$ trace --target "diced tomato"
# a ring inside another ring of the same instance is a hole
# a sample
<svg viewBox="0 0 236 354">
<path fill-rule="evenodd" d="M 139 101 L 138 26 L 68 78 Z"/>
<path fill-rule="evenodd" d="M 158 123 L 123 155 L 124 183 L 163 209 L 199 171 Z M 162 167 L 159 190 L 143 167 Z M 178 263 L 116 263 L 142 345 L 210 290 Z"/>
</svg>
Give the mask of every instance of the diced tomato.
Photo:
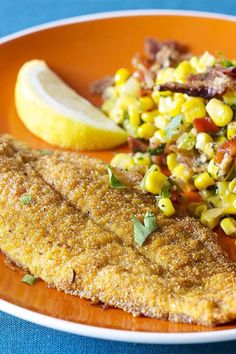
<svg viewBox="0 0 236 354">
<path fill-rule="evenodd" d="M 137 139 L 133 137 L 128 137 L 128 142 L 129 150 L 134 153 L 139 152 L 146 152 L 147 150 L 147 146 L 148 148 L 147 144 L 144 143 Z"/>
<path fill-rule="evenodd" d="M 165 162 L 166 156 L 163 154 L 159 154 L 161 155 L 155 155 L 151 156 L 152 162 L 158 165 L 165 165 L 166 160 Z"/>
<path fill-rule="evenodd" d="M 227 153 L 232 157 L 236 157 L 236 137 L 233 138 L 223 143 L 219 148 L 214 159 L 216 163 L 220 164 L 221 163 L 223 159 L 225 154 Z"/>
<path fill-rule="evenodd" d="M 209 133 L 213 133 L 218 132 L 220 128 L 215 125 L 213 121 L 212 121 L 210 117 L 206 117 L 202 118 L 195 118 L 193 121 L 193 125 L 195 129 L 196 129 L 198 133 L 202 132 Z"/>
</svg>

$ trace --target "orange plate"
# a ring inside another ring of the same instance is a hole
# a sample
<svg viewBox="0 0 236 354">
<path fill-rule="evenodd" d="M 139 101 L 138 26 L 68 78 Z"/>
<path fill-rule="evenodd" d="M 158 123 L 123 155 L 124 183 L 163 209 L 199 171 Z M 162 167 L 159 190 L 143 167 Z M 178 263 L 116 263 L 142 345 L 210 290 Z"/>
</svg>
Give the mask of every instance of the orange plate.
<svg viewBox="0 0 236 354">
<path fill-rule="evenodd" d="M 20 67 L 25 61 L 36 58 L 43 59 L 70 85 L 81 94 L 96 103 L 95 99 L 90 95 L 89 84 L 94 80 L 113 73 L 118 68 L 123 66 L 130 67 L 130 62 L 134 53 L 142 52 L 145 37 L 152 36 L 161 39 L 175 39 L 190 46 L 192 52 L 198 54 L 208 50 L 214 53 L 223 52 L 226 57 L 235 57 L 235 50 L 232 39 L 236 37 L 236 23 L 234 18 L 226 17 L 205 16 L 196 13 L 144 12 L 89 16 L 44 26 L 0 41 L 0 120 L 0 133 L 8 132 L 21 140 L 25 140 L 35 147 L 46 147 L 47 145 L 35 137 L 26 130 L 18 118 L 14 106 L 14 87 L 17 73 Z M 155 339 L 149 340 L 140 333 L 132 337 L 119 335 L 115 337 L 108 335 L 104 332 L 99 337 L 118 339 L 155 342 L 185 342 L 186 335 L 182 340 L 175 340 L 175 335 L 190 333 L 194 337 L 195 332 L 204 332 L 205 338 L 197 341 L 214 340 L 206 335 L 213 331 L 218 331 L 226 330 L 236 338 L 236 323 L 218 327 L 214 329 L 195 325 L 177 324 L 146 318 L 135 318 L 121 310 L 113 309 L 103 310 L 99 305 L 93 305 L 88 301 L 77 298 L 52 289 L 48 289 L 44 282 L 38 281 L 33 288 L 21 283 L 22 272 L 13 271 L 4 264 L 4 257 L 0 255 L 0 298 L 23 308 L 32 310 L 36 313 L 44 314 L 71 322 L 112 329 L 146 332 L 155 332 Z M 220 237 L 222 246 L 228 250 L 231 258 L 236 259 L 234 242 L 226 238 Z M 112 151 L 92 154 L 108 161 L 112 155 Z M 169 333 L 165 340 L 159 339 L 158 334 Z M 1 309 L 8 311 L 6 306 L 1 305 Z M 96 336 L 89 328 L 87 333 Z M 86 334 L 78 329 L 78 333 Z"/>
</svg>

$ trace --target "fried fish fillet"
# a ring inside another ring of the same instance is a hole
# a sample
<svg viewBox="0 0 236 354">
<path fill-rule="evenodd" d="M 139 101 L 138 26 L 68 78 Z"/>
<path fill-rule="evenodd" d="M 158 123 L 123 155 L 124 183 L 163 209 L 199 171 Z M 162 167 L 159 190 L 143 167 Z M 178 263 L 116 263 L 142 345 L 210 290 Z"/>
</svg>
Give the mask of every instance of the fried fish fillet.
<svg viewBox="0 0 236 354">
<path fill-rule="evenodd" d="M 1 137 L 0 142 L 0 249 L 17 264 L 57 289 L 120 308 L 131 313 L 177 321 L 210 325 L 227 322 L 236 318 L 236 267 L 225 255 L 217 244 L 216 235 L 191 218 L 181 217 L 167 219 L 157 213 L 152 198 L 128 187 L 124 190 L 114 190 L 109 188 L 106 166 L 103 162 L 74 154 L 57 152 L 52 155 L 43 156 L 7 137 Z M 142 219 L 146 210 L 153 210 L 157 217 L 158 229 L 147 241 L 143 248 L 133 242 L 133 227 L 130 214 L 134 214 Z M 22 203 L 22 196 L 29 192 L 32 200 L 27 204 Z M 127 177 L 123 176 L 124 182 Z"/>
</svg>

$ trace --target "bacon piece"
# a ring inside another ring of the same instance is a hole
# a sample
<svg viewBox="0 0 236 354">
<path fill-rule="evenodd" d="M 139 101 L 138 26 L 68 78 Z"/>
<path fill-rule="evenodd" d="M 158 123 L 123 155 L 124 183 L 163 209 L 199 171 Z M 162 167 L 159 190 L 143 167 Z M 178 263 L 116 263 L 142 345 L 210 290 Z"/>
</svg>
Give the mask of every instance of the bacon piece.
<svg viewBox="0 0 236 354">
<path fill-rule="evenodd" d="M 223 96 L 228 89 L 235 90 L 236 88 L 236 68 L 225 68 L 218 64 L 213 67 L 209 68 L 207 72 L 202 74 L 192 75 L 189 76 L 186 83 L 168 82 L 164 84 L 156 86 L 157 91 L 167 91 L 183 93 L 189 95 L 189 96 L 200 97 L 207 99 L 215 98 L 219 98 Z"/>
<path fill-rule="evenodd" d="M 215 125 L 213 121 L 212 121 L 210 117 L 205 117 L 201 118 L 195 118 L 193 121 L 193 125 L 195 129 L 196 129 L 198 133 L 203 132 L 210 133 L 214 133 L 218 132 L 220 128 Z"/>
<path fill-rule="evenodd" d="M 230 140 L 228 140 L 225 142 L 220 146 L 214 159 L 217 164 L 220 164 L 224 158 L 224 157 L 226 153 L 230 156 L 232 157 L 236 157 L 236 137 L 235 137 Z"/>
<path fill-rule="evenodd" d="M 133 137 L 128 137 L 128 142 L 129 150 L 134 153 L 139 152 L 146 152 L 148 147 L 147 144 L 144 143 L 137 139 Z"/>
</svg>

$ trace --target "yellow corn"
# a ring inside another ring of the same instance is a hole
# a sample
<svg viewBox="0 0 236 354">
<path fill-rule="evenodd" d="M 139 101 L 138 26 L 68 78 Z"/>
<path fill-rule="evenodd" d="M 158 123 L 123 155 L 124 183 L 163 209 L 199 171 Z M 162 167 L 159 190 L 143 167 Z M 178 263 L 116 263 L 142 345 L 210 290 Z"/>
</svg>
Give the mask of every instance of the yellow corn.
<svg viewBox="0 0 236 354">
<path fill-rule="evenodd" d="M 149 153 L 143 153 L 137 152 L 133 157 L 134 163 L 137 165 L 142 165 L 149 166 L 151 163 L 151 161 Z"/>
<path fill-rule="evenodd" d="M 226 215 L 227 214 L 236 214 L 236 195 L 232 193 L 228 193 L 230 194 L 226 194 L 222 196 L 221 195 L 221 200 L 219 204 L 219 206 L 223 208 Z"/>
<path fill-rule="evenodd" d="M 147 174 L 146 179 L 145 177 L 144 187 L 147 191 L 153 194 L 160 194 L 163 187 L 163 186 L 168 184 L 168 182 L 167 178 L 161 171 L 157 170 L 153 171 L 151 171 L 151 172 Z"/>
<path fill-rule="evenodd" d="M 120 85 L 127 81 L 127 79 L 128 79 L 130 75 L 130 71 L 128 69 L 124 68 L 120 68 L 120 69 L 116 71 L 114 79 L 116 85 Z"/>
<path fill-rule="evenodd" d="M 135 78 L 131 76 L 122 86 L 121 84 L 121 92 L 122 94 L 134 97 L 139 97 L 141 92 L 141 85 L 139 81 Z"/>
<path fill-rule="evenodd" d="M 193 70 L 196 72 L 196 68 L 197 70 L 199 60 L 198 60 L 197 56 L 192 56 L 189 61 L 191 65 Z"/>
<path fill-rule="evenodd" d="M 115 156 L 111 161 L 110 163 L 112 167 L 117 167 L 121 169 L 130 170 L 134 166 L 134 162 L 132 157 L 128 154 L 122 153 L 120 153 L 116 155 Z"/>
<path fill-rule="evenodd" d="M 212 208 L 214 209 L 209 209 L 201 214 L 201 218 L 200 219 L 201 223 L 205 225 L 211 229 L 212 229 L 219 224 L 220 218 L 220 217 L 223 213 L 223 209 L 221 208 Z"/>
<path fill-rule="evenodd" d="M 220 181 L 222 182 L 218 182 L 216 183 L 217 187 L 217 193 L 220 197 L 225 195 L 228 194 L 229 194 L 229 190 L 228 189 L 229 183 L 225 181 Z"/>
<path fill-rule="evenodd" d="M 233 180 L 228 183 L 228 188 L 231 193 L 236 194 L 236 178 L 233 179 Z"/>
<path fill-rule="evenodd" d="M 139 126 L 141 122 L 140 115 L 138 109 L 134 106 L 130 106 L 128 109 L 129 121 L 131 125 L 135 126 Z"/>
<path fill-rule="evenodd" d="M 229 88 L 223 96 L 224 102 L 229 105 L 236 104 L 236 91 L 232 90 L 229 90 Z"/>
<path fill-rule="evenodd" d="M 232 218 L 228 218 L 230 217 L 226 218 L 225 218 L 221 220 L 220 225 L 223 230 L 225 233 L 225 234 L 230 236 L 232 235 L 236 235 L 236 220 Z"/>
<path fill-rule="evenodd" d="M 165 216 L 171 216 L 171 215 L 175 214 L 175 209 L 172 202 L 170 198 L 160 198 L 160 200 L 158 202 L 158 206 L 162 212 Z"/>
<path fill-rule="evenodd" d="M 161 96 L 159 100 L 158 108 L 160 113 L 167 114 L 171 117 L 175 116 L 181 113 L 181 109 L 184 101 L 184 98 L 183 97 L 167 96 L 168 97 Z"/>
<path fill-rule="evenodd" d="M 185 150 L 189 151 L 193 149 L 195 145 L 195 136 L 190 133 L 185 132 L 177 139 L 176 144 L 179 149 Z"/>
<path fill-rule="evenodd" d="M 214 192 L 210 190 L 203 190 L 199 192 L 199 193 L 204 201 L 206 201 L 214 195 Z"/>
<path fill-rule="evenodd" d="M 120 124 L 123 123 L 125 114 L 124 110 L 120 108 L 114 108 L 110 111 L 109 116 L 116 124 Z"/>
<path fill-rule="evenodd" d="M 208 164 L 207 169 L 208 173 L 210 173 L 213 178 L 216 179 L 218 178 L 219 168 L 219 167 L 216 163 L 215 165 L 214 159 L 211 159 L 209 163 Z"/>
<path fill-rule="evenodd" d="M 147 140 L 152 137 L 156 129 L 154 125 L 150 123 L 143 123 L 138 129 L 138 135 L 139 137 Z"/>
<path fill-rule="evenodd" d="M 163 115 L 164 114 L 160 115 L 157 115 L 155 118 L 155 126 L 159 129 L 163 130 L 164 131 L 166 127 L 169 122 L 170 118 L 168 115 Z"/>
<path fill-rule="evenodd" d="M 196 143 L 195 145 L 196 149 L 203 151 L 204 151 L 205 145 L 208 143 L 212 143 L 213 141 L 212 137 L 209 134 L 205 133 L 201 132 L 203 133 L 198 133 L 196 139 Z"/>
<path fill-rule="evenodd" d="M 217 99 L 213 98 L 208 103 L 206 107 L 206 110 L 209 115 L 213 121 L 217 126 L 221 127 L 225 126 L 230 123 L 233 117 L 233 112 L 230 106 Z"/>
<path fill-rule="evenodd" d="M 115 107 L 115 104 L 116 100 L 112 99 L 108 99 L 104 101 L 102 105 L 102 111 L 107 114 L 109 114 L 111 110 Z"/>
<path fill-rule="evenodd" d="M 177 165 L 174 169 L 173 168 L 172 175 L 175 177 L 185 182 L 185 183 L 189 181 L 192 176 L 193 173 L 192 172 L 187 166 L 182 163 L 178 164 Z"/>
<path fill-rule="evenodd" d="M 153 110 L 151 111 L 142 113 L 141 117 L 144 122 L 149 123 L 154 123 L 154 120 L 156 116 L 158 116 L 159 111 L 157 110 Z"/>
<path fill-rule="evenodd" d="M 127 111 L 129 107 L 136 107 L 138 106 L 138 102 L 136 97 L 134 97 L 122 94 L 116 101 L 116 108 L 120 108 L 126 111 Z"/>
<path fill-rule="evenodd" d="M 207 211 L 207 207 L 206 203 L 202 202 L 192 202 L 188 205 L 187 209 L 189 212 L 191 216 L 196 216 L 194 217 L 200 218 L 200 217 L 203 212 Z"/>
<path fill-rule="evenodd" d="M 172 170 L 176 167 L 177 163 L 177 157 L 176 153 L 172 152 L 174 153 L 169 153 L 167 156 L 166 160 L 168 169 L 171 171 L 174 171 Z"/>
<path fill-rule="evenodd" d="M 232 121 L 232 122 L 228 124 L 227 129 L 227 137 L 229 140 L 236 136 L 236 121 Z"/>
<path fill-rule="evenodd" d="M 192 123 L 193 119 L 196 118 L 204 117 L 206 115 L 206 111 L 204 101 L 203 99 L 194 97 L 196 98 L 189 98 L 182 106 L 182 112 L 184 113 L 185 117 L 187 123 Z"/>
<path fill-rule="evenodd" d="M 226 138 L 225 136 L 220 136 L 216 138 L 215 141 L 220 144 L 224 143 L 227 139 Z"/>
<path fill-rule="evenodd" d="M 167 82 L 173 81 L 174 80 L 174 76 L 175 70 L 176 69 L 168 67 L 170 68 L 166 68 L 159 70 L 156 82 L 156 84 L 163 84 Z"/>
<path fill-rule="evenodd" d="M 216 145 L 215 143 L 207 143 L 204 148 L 204 153 L 208 159 L 212 159 L 215 155 L 217 146 Z"/>
<path fill-rule="evenodd" d="M 214 196 L 211 196 L 210 199 L 209 197 L 207 201 L 215 207 L 221 206 L 220 205 L 220 203 L 221 201 L 219 196 L 212 195 Z"/>
<path fill-rule="evenodd" d="M 179 64 L 175 70 L 174 75 L 174 80 L 181 83 L 185 82 L 187 77 L 193 72 L 192 66 L 189 61 L 185 60 Z"/>
<path fill-rule="evenodd" d="M 154 138 L 155 142 L 160 143 L 165 143 L 167 141 L 166 136 L 164 131 L 160 129 L 159 129 L 157 130 L 156 130 L 154 134 Z"/>
<path fill-rule="evenodd" d="M 200 174 L 194 179 L 194 183 L 195 187 L 199 190 L 203 190 L 210 186 L 214 185 L 215 181 L 214 180 L 207 172 L 204 172 Z"/>
<path fill-rule="evenodd" d="M 145 112 L 151 110 L 154 106 L 154 102 L 152 98 L 148 96 L 142 96 L 144 97 L 140 97 L 139 102 L 139 108 L 141 112 Z"/>
<path fill-rule="evenodd" d="M 208 52 L 206 51 L 199 59 L 197 67 L 197 71 L 200 72 L 205 72 L 206 70 L 209 66 L 213 66 L 216 62 L 216 58 Z"/>
</svg>

